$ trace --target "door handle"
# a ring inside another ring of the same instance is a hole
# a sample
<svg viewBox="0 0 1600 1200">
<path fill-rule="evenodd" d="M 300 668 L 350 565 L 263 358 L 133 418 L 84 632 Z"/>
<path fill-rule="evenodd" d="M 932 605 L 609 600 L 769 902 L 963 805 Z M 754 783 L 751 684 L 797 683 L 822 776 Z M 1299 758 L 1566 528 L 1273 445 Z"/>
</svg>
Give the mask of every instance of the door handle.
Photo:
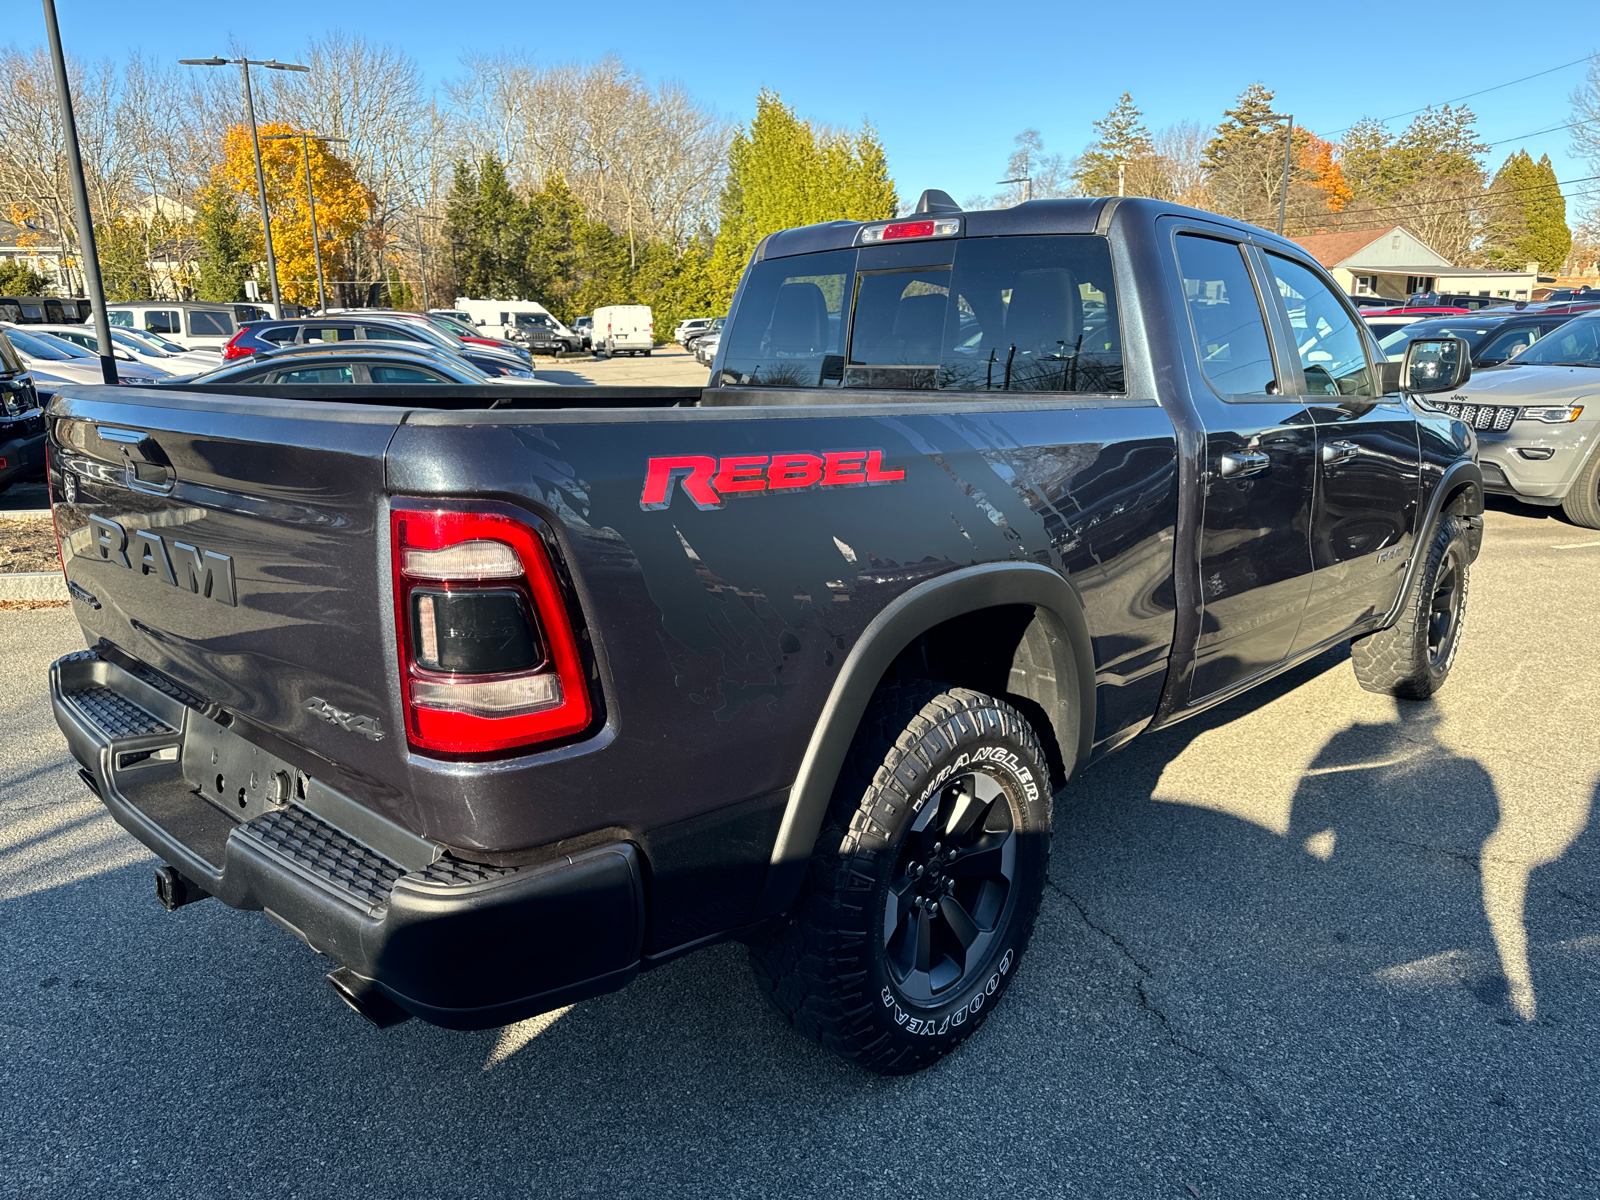
<svg viewBox="0 0 1600 1200">
<path fill-rule="evenodd" d="M 1246 451 L 1221 455 L 1220 464 L 1220 475 L 1224 477 L 1244 477 L 1264 472 L 1270 467 L 1271 459 L 1266 452 Z"/>
<path fill-rule="evenodd" d="M 1333 464 L 1345 461 L 1354 457 L 1359 453 L 1359 448 L 1355 443 L 1342 440 L 1336 440 L 1324 444 L 1321 453 L 1321 457 L 1324 464 Z"/>
</svg>

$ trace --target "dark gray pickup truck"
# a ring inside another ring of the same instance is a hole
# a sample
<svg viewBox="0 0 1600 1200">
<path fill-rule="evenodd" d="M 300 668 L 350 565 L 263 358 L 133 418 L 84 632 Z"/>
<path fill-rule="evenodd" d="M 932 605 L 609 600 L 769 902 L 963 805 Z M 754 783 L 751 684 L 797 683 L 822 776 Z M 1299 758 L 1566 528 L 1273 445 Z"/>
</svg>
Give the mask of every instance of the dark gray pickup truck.
<svg viewBox="0 0 1600 1200">
<path fill-rule="evenodd" d="M 84 779 L 126 829 L 164 860 L 156 887 L 169 908 L 208 897 L 265 915 L 337 963 L 329 978 L 344 1000 L 382 1025 L 411 1014 L 450 1028 L 493 1027 L 606 991 L 687 951 L 736 937 L 749 943 L 759 984 L 796 1029 L 877 1072 L 907 1072 L 934 1062 L 982 1022 L 1020 966 L 1045 881 L 1054 790 L 1135 735 L 1189 717 L 1345 640 L 1365 687 L 1422 700 L 1443 684 L 1455 654 L 1481 530 L 1482 484 L 1468 427 L 1399 393 L 1455 388 L 1469 371 L 1462 342 L 1415 343 L 1404 368 L 1387 366 L 1344 296 L 1298 247 L 1255 228 L 1150 200 L 1041 201 L 971 213 L 930 192 L 910 218 L 870 224 L 838 222 L 771 235 L 752 257 L 705 389 L 264 386 L 215 391 L 68 387 L 49 409 L 50 485 L 69 587 L 89 647 L 51 667 L 51 699 Z"/>
</svg>

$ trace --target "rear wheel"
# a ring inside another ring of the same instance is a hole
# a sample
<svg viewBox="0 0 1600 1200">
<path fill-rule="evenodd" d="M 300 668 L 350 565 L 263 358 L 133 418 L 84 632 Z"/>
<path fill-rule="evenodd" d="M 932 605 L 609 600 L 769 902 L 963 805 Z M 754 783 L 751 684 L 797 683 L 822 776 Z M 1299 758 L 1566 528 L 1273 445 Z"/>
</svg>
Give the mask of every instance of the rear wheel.
<svg viewBox="0 0 1600 1200">
<path fill-rule="evenodd" d="M 761 988 L 796 1030 L 874 1072 L 902 1075 L 927 1067 L 975 1031 L 1013 977 L 1034 925 L 1048 866 L 1051 802 L 1048 765 L 1033 729 L 1010 705 L 975 691 L 914 681 L 883 687 L 864 718 L 836 791 L 801 895 L 790 915 L 751 950 L 754 969 Z"/>
<path fill-rule="evenodd" d="M 1580 471 L 1572 489 L 1562 503 L 1562 508 L 1569 520 L 1583 528 L 1600 529 L 1600 451 L 1591 452 L 1588 461 Z"/>
<path fill-rule="evenodd" d="M 1468 600 L 1470 564 L 1467 529 L 1461 518 L 1447 514 L 1440 520 L 1415 575 L 1400 617 L 1392 627 L 1352 641 L 1351 655 L 1358 682 L 1366 690 L 1405 699 L 1423 700 L 1437 692 L 1447 679 L 1459 647 Z"/>
</svg>

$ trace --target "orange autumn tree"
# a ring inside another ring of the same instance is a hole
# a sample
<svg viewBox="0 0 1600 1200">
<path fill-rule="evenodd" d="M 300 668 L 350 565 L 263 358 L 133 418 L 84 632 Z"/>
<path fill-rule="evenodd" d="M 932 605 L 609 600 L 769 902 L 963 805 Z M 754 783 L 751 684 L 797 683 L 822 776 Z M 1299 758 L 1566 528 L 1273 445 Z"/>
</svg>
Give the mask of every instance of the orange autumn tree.
<svg viewBox="0 0 1600 1200">
<path fill-rule="evenodd" d="M 303 131 L 286 122 L 270 122 L 259 125 L 261 155 L 280 287 L 286 300 L 309 305 L 317 303 L 317 280 L 307 193 L 305 160 L 300 139 L 268 140 L 268 134 L 299 134 Z M 325 276 L 329 280 L 349 278 L 356 240 L 374 208 L 375 196 L 356 176 L 351 164 L 332 152 L 326 143 L 313 137 L 309 143 L 311 180 L 315 195 L 317 226 Z M 257 195 L 254 160 L 249 129 L 242 124 L 232 126 L 224 136 L 222 160 L 215 172 L 219 182 L 237 193 L 254 209 Z M 257 262 L 266 259 L 258 223 L 253 228 L 253 252 Z"/>
<path fill-rule="evenodd" d="M 1297 134 L 1304 134 L 1307 140 L 1299 153 L 1299 165 L 1309 186 L 1322 190 L 1327 210 L 1331 213 L 1341 213 L 1353 196 L 1353 190 L 1344 177 L 1339 163 L 1335 156 L 1335 144 L 1320 138 L 1306 130 L 1297 129 Z"/>
</svg>

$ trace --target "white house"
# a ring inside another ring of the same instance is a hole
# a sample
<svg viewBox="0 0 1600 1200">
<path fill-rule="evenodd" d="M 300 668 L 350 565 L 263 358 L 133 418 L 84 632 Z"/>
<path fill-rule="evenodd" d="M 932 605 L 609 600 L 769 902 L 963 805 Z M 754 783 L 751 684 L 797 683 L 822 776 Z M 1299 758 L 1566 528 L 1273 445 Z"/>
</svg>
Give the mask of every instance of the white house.
<svg viewBox="0 0 1600 1200">
<path fill-rule="evenodd" d="M 1448 260 L 1401 226 L 1391 228 L 1314 234 L 1291 239 L 1309 251 L 1350 295 L 1372 295 L 1401 301 L 1418 292 L 1464 294 L 1513 300 L 1528 300 L 1539 279 L 1537 264 L 1530 263 L 1523 272 L 1453 267 Z"/>
</svg>

